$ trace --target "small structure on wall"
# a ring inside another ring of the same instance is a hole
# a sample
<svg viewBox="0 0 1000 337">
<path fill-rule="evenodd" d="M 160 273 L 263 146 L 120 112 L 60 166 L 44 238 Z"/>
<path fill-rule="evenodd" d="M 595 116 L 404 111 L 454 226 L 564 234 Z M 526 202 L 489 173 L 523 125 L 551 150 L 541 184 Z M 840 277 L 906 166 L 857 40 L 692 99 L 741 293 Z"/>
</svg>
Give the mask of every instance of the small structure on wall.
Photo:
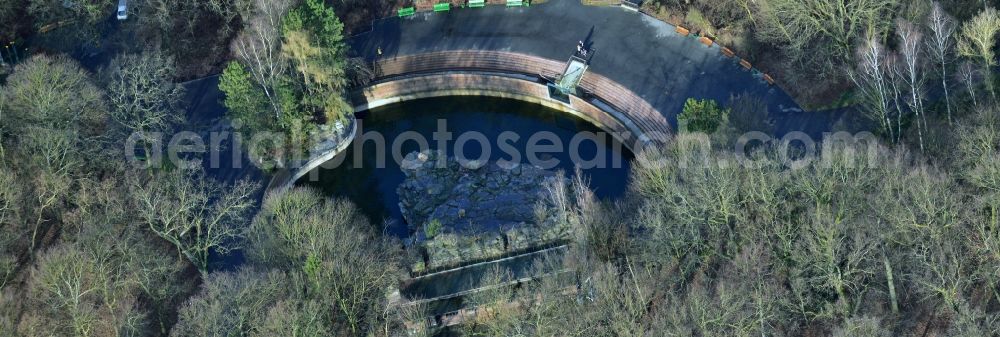
<svg viewBox="0 0 1000 337">
<path fill-rule="evenodd" d="M 621 4 L 621 7 L 627 10 L 636 11 L 634 12 L 639 12 L 642 4 L 642 0 L 623 0 Z"/>
<path fill-rule="evenodd" d="M 589 67 L 590 61 L 594 53 L 594 49 L 587 43 L 580 41 L 577 46 L 576 52 L 570 57 L 561 75 L 557 77 L 553 84 L 549 84 L 550 90 L 550 98 L 559 100 L 568 103 L 568 95 L 576 93 L 576 89 Z"/>
</svg>

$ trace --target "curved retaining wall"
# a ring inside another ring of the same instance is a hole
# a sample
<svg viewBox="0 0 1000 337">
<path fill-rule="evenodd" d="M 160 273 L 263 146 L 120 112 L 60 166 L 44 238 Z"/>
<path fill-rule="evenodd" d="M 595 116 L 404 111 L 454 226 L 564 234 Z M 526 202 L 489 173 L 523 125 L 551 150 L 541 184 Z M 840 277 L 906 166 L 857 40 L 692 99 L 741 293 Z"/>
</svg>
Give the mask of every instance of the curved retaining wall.
<svg viewBox="0 0 1000 337">
<path fill-rule="evenodd" d="M 610 133 L 631 150 L 636 150 L 637 144 L 647 141 L 642 130 L 619 112 L 603 110 L 591 103 L 576 96 L 569 96 L 569 103 L 557 101 L 548 98 L 548 86 L 525 79 L 514 78 L 498 74 L 470 72 L 450 72 L 448 73 L 436 73 L 398 79 L 373 85 L 355 93 L 355 102 L 366 102 L 355 107 L 355 111 L 361 111 L 406 101 L 427 98 L 453 96 L 483 96 L 513 99 L 541 105 L 551 109 L 571 114 L 583 119 Z"/>
<path fill-rule="evenodd" d="M 296 168 L 288 168 L 278 171 L 270 181 L 266 189 L 267 193 L 276 193 L 281 194 L 293 187 L 296 181 L 324 163 L 332 159 L 345 150 L 351 144 L 357 133 L 357 122 L 352 122 L 350 132 L 339 139 L 336 145 L 323 152 L 314 155 L 308 160 L 300 166 Z"/>
<path fill-rule="evenodd" d="M 401 56 L 376 60 L 375 65 L 376 76 L 383 80 L 403 76 L 411 77 L 435 72 L 466 71 L 496 72 L 553 78 L 561 74 L 565 67 L 565 62 L 530 55 L 503 51 L 464 50 L 460 51 L 443 51 Z M 624 86 L 602 75 L 589 71 L 583 77 L 578 88 L 587 95 L 592 95 L 618 112 L 627 120 L 635 125 L 640 134 L 649 134 L 654 132 L 661 135 L 671 135 L 672 131 L 666 117 L 654 108 L 645 100 Z M 548 100 L 547 91 L 546 94 L 538 97 Z"/>
</svg>

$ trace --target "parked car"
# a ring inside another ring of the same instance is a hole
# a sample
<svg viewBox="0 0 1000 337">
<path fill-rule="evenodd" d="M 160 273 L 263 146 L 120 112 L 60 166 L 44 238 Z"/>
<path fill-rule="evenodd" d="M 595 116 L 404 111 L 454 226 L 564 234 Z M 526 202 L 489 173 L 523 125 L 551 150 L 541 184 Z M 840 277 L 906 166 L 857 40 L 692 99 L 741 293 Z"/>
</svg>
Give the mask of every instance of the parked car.
<svg viewBox="0 0 1000 337">
<path fill-rule="evenodd" d="M 119 0 L 117 8 L 117 19 L 120 20 L 126 20 L 128 16 L 127 15 L 127 5 L 126 0 Z"/>
</svg>

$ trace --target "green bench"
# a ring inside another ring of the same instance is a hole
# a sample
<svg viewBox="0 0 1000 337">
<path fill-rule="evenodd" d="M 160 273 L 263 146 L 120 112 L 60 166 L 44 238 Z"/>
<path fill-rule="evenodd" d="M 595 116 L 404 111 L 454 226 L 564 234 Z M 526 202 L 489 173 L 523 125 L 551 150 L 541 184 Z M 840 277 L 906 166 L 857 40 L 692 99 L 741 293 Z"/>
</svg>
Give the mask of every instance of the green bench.
<svg viewBox="0 0 1000 337">
<path fill-rule="evenodd" d="M 509 7 L 519 7 L 527 5 L 527 2 L 522 0 L 507 0 L 506 6 Z"/>
<path fill-rule="evenodd" d="M 415 14 L 415 8 L 413 7 L 407 7 L 398 10 L 398 17 L 402 18 L 403 17 L 411 16 Z"/>
<path fill-rule="evenodd" d="M 439 4 L 435 4 L 433 8 L 434 12 L 445 12 L 450 10 L 450 3 L 437 3 Z"/>
<path fill-rule="evenodd" d="M 468 5 L 471 8 L 476 8 L 485 7 L 485 0 L 469 0 Z"/>
</svg>

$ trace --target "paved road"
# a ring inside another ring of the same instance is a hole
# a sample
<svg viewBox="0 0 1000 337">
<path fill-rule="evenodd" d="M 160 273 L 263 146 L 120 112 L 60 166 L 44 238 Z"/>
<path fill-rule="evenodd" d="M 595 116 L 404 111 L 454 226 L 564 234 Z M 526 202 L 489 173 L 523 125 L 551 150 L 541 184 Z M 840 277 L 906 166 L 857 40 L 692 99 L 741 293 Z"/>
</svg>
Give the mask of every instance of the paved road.
<svg viewBox="0 0 1000 337">
<path fill-rule="evenodd" d="M 219 76 L 212 76 L 183 83 L 186 95 L 184 101 L 186 112 L 186 123 L 179 128 L 183 131 L 196 132 L 208 146 L 213 139 L 220 139 L 218 147 L 211 149 L 218 151 L 218 161 L 213 160 L 211 153 L 206 153 L 201 156 L 206 174 L 214 179 L 227 183 L 233 183 L 243 179 L 260 182 L 265 185 L 267 184 L 265 173 L 255 167 L 245 151 L 251 135 L 244 134 L 239 148 L 235 147 L 232 136 L 233 131 L 229 120 L 225 117 L 226 109 L 222 104 L 223 94 L 218 88 Z"/>
<path fill-rule="evenodd" d="M 674 33 L 674 27 L 656 19 L 617 7 L 584 6 L 576 0 L 551 0 L 545 3 L 525 8 L 507 8 L 500 6 L 472 9 L 455 8 L 449 13 L 420 13 L 407 19 L 389 18 L 375 22 L 371 31 L 353 37 L 350 42 L 355 53 L 372 60 L 380 47 L 384 57 L 450 50 L 496 50 L 517 52 L 558 60 L 567 60 L 580 40 L 587 40 L 596 51 L 590 71 L 606 76 L 628 87 L 660 111 L 676 128 L 676 117 L 687 98 L 709 98 L 725 103 L 731 95 L 747 92 L 765 99 L 776 123 L 779 135 L 796 129 L 813 134 L 828 130 L 842 113 L 803 113 L 797 104 L 778 87 L 771 86 L 738 65 L 737 59 L 724 57 L 717 46 L 707 47 L 693 38 Z"/>
</svg>

